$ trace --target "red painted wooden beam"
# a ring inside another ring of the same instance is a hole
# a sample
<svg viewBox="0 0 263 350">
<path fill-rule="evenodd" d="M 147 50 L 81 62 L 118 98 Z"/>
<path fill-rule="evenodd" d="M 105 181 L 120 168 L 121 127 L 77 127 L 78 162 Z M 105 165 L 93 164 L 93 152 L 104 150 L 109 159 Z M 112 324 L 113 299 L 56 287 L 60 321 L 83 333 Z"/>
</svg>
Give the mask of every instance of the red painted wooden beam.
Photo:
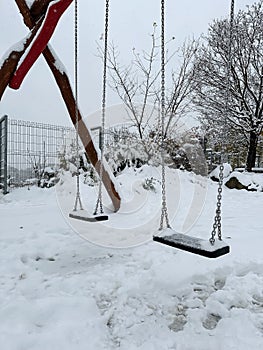
<svg viewBox="0 0 263 350">
<path fill-rule="evenodd" d="M 56 0 L 49 5 L 46 16 L 40 29 L 38 33 L 32 43 L 30 48 L 22 62 L 19 66 L 14 75 L 10 81 L 9 86 L 14 89 L 18 89 L 21 85 L 27 73 L 46 47 L 53 33 L 60 18 L 69 6 L 73 0 Z"/>
</svg>

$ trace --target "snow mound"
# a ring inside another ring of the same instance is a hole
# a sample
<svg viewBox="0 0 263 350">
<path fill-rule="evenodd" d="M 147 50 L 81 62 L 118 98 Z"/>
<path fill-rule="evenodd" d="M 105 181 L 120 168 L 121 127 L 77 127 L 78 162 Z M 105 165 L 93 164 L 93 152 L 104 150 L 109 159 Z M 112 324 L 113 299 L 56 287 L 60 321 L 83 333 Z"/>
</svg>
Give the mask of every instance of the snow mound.
<svg viewBox="0 0 263 350">
<path fill-rule="evenodd" d="M 261 174 L 246 172 L 241 173 L 237 171 L 233 171 L 225 183 L 226 186 L 230 188 L 243 189 L 245 189 L 249 191 L 257 191 L 262 192 L 263 190 L 263 174 Z"/>
<path fill-rule="evenodd" d="M 217 181 L 219 180 L 220 165 L 218 165 L 209 175 L 209 177 Z M 226 163 L 223 164 L 224 168 L 223 173 L 223 178 L 224 178 L 228 177 L 231 172 L 232 172 L 232 168 L 230 164 Z"/>
</svg>

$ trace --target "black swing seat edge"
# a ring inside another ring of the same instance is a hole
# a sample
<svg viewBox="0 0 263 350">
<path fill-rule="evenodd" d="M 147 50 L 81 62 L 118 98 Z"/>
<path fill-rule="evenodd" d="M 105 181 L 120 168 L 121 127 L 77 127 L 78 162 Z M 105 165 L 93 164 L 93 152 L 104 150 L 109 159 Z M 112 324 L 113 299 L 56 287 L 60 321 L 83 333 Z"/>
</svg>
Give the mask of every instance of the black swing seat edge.
<svg viewBox="0 0 263 350">
<path fill-rule="evenodd" d="M 159 235 L 157 234 L 153 236 L 153 240 L 160 243 L 179 249 L 208 258 L 216 258 L 224 255 L 230 253 L 230 246 L 225 243 L 226 242 L 220 241 L 216 241 L 213 246 L 209 241 L 195 237 L 178 233 L 173 230 L 173 233 L 166 236 L 165 234 Z"/>
<path fill-rule="evenodd" d="M 78 212 L 74 212 L 69 213 L 69 217 L 77 220 L 89 222 L 96 222 L 105 221 L 109 219 L 108 215 L 103 214 L 95 215 L 88 215 L 85 211 L 84 213 Z"/>
</svg>

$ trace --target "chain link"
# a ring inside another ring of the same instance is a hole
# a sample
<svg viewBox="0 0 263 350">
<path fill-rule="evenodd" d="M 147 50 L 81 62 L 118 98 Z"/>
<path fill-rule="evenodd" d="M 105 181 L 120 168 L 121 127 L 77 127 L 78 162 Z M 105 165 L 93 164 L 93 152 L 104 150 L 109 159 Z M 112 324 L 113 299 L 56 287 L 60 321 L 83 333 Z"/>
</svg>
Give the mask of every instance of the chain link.
<svg viewBox="0 0 263 350">
<path fill-rule="evenodd" d="M 107 66 L 108 46 L 108 42 L 109 20 L 109 0 L 106 0 L 105 17 L 104 40 L 104 46 L 103 69 L 103 81 L 102 102 L 102 106 L 101 129 L 101 153 L 100 162 L 99 179 L 100 177 L 98 196 L 94 212 L 94 215 L 97 215 L 98 211 L 99 207 L 100 209 L 100 213 L 103 214 L 102 189 L 103 164 L 104 154 L 104 139 L 105 131 L 106 109 L 106 97 L 107 75 Z"/>
<path fill-rule="evenodd" d="M 211 234 L 210 242 L 213 246 L 215 242 L 216 233 L 219 240 L 222 240 L 222 219 L 221 212 L 222 202 L 223 180 L 224 174 L 223 155 L 221 158 L 221 162 L 219 170 L 219 183 L 218 187 L 217 198 L 216 211 L 214 219 L 213 228 Z M 230 93 L 230 83 L 231 83 L 230 79 L 232 60 L 232 44 L 233 38 L 234 16 L 234 11 L 235 1 L 231 0 L 230 20 L 229 31 L 228 47 L 227 74 L 227 83 L 225 97 L 224 111 L 223 116 L 224 114 L 224 120 L 226 121 L 229 111 Z M 222 141 L 222 153 L 224 154 L 226 150 L 225 149 L 225 145 L 223 141 Z M 223 139 L 223 135 L 221 135 L 221 140 Z"/>
<path fill-rule="evenodd" d="M 80 170 L 80 164 L 79 153 L 80 149 L 79 144 L 79 123 L 78 102 L 78 0 L 75 0 L 74 27 L 75 31 L 74 50 L 75 54 L 74 61 L 74 67 L 75 89 L 75 115 L 76 123 L 75 127 L 76 131 L 76 151 L 77 173 L 77 188 L 75 201 L 74 208 L 73 210 L 76 211 L 78 207 L 78 203 L 81 210 L 83 210 L 80 193 L 80 178 L 79 174 Z"/>
<path fill-rule="evenodd" d="M 211 234 L 210 243 L 214 246 L 216 234 L 218 235 L 218 239 L 221 240 L 222 240 L 221 226 L 221 214 L 222 196 L 223 184 L 224 170 L 224 166 L 225 165 L 221 164 L 219 170 L 219 181 L 217 197 L 216 212 L 214 220 L 213 229 Z"/>
<path fill-rule="evenodd" d="M 167 208 L 166 195 L 166 179 L 165 162 L 164 157 L 165 159 L 165 150 L 164 152 L 165 146 L 165 106 L 165 0 L 161 0 L 161 130 L 162 134 L 161 137 L 161 150 L 162 166 L 161 164 L 162 172 L 161 176 L 162 178 L 162 204 L 160 224 L 159 230 L 163 230 L 164 226 L 164 221 L 167 228 L 170 228 L 168 212 Z"/>
</svg>

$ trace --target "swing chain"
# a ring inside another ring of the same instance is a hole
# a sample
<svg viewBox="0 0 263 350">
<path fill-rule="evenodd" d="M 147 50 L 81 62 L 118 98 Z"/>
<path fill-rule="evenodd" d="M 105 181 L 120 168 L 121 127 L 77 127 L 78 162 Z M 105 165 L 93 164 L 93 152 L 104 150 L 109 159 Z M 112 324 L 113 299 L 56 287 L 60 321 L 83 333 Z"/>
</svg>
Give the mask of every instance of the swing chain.
<svg viewBox="0 0 263 350">
<path fill-rule="evenodd" d="M 77 188 L 75 202 L 74 206 L 73 211 L 77 211 L 78 205 L 79 204 L 80 209 L 83 210 L 83 208 L 80 193 L 80 178 L 79 174 L 80 170 L 79 147 L 79 123 L 78 102 L 78 5 L 77 0 L 75 0 L 75 13 L 74 17 L 75 35 L 74 49 L 75 53 L 74 61 L 74 65 L 75 87 L 75 111 L 76 127 L 75 125 L 76 133 L 76 151 L 77 173 Z"/>
<path fill-rule="evenodd" d="M 216 232 L 217 231 L 218 240 L 222 240 L 222 220 L 221 216 L 222 196 L 223 187 L 224 169 L 223 158 L 221 155 L 221 163 L 219 169 L 219 181 L 217 197 L 216 213 L 215 215 L 213 227 L 211 234 L 211 238 L 209 240 L 213 246 L 215 242 Z M 224 119 L 228 118 L 227 117 L 229 104 L 230 94 L 230 78 L 232 59 L 232 45 L 233 37 L 234 15 L 234 10 L 235 0 L 231 0 L 230 21 L 229 31 L 228 48 L 227 72 L 227 84 L 225 96 L 224 113 Z M 225 149 L 222 147 L 224 154 Z M 223 137 L 220 138 L 223 139 Z"/>
<path fill-rule="evenodd" d="M 164 159 L 165 155 L 165 134 L 164 136 L 165 130 L 165 0 L 161 0 L 161 113 L 162 127 L 161 132 L 162 130 L 161 137 L 161 152 L 162 166 L 161 164 L 162 171 L 162 175 L 161 173 L 162 179 L 162 209 L 161 214 L 160 225 L 159 230 L 163 230 L 164 224 L 164 220 L 167 228 L 170 228 L 166 198 L 166 182 L 165 161 Z"/>
<path fill-rule="evenodd" d="M 106 105 L 106 96 L 107 74 L 107 64 L 108 48 L 109 14 L 109 0 L 106 0 L 105 17 L 104 40 L 104 46 L 103 69 L 103 81 L 102 102 L 102 106 L 101 129 L 101 155 L 100 160 L 99 179 L 100 177 L 98 196 L 94 212 L 94 215 L 97 215 L 98 211 L 98 207 L 100 209 L 100 213 L 103 214 L 102 190 L 103 165 L 104 151 L 104 141 L 105 127 Z"/>
<path fill-rule="evenodd" d="M 224 166 L 225 165 L 221 164 L 219 170 L 219 181 L 217 197 L 217 203 L 216 212 L 214 220 L 213 229 L 212 231 L 210 240 L 209 240 L 212 245 L 214 245 L 215 241 L 216 233 L 217 230 L 218 239 L 221 240 L 222 240 L 221 226 L 221 212 L 222 198 L 223 184 L 224 170 Z"/>
</svg>

